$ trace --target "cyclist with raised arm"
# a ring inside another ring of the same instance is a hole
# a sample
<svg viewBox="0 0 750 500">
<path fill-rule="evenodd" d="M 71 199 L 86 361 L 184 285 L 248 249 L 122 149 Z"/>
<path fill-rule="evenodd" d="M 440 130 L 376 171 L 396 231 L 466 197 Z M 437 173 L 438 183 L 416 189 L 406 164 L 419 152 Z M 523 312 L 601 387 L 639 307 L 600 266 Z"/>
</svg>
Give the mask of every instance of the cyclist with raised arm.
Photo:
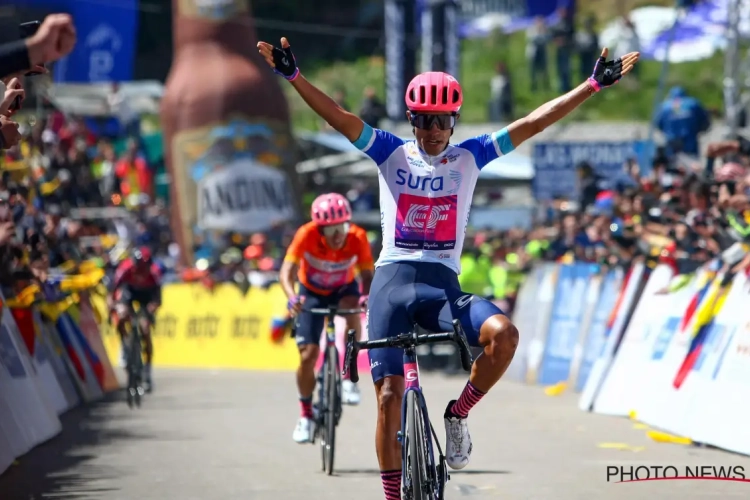
<svg viewBox="0 0 750 500">
<path fill-rule="evenodd" d="M 305 309 L 336 307 L 340 309 L 354 309 L 366 303 L 373 277 L 374 263 L 369 242 L 364 229 L 351 223 L 352 212 L 348 199 L 337 193 L 322 194 L 314 200 L 311 209 L 311 221 L 300 227 L 288 249 L 280 271 L 280 283 L 288 299 L 288 308 L 295 317 L 295 335 L 300 354 L 300 364 L 297 371 L 297 380 L 301 413 L 293 434 L 293 440 L 301 444 L 311 440 L 313 416 L 312 398 L 316 383 L 314 369 L 320 353 L 320 339 L 324 324 L 324 316 L 307 313 Z M 344 404 L 357 405 L 361 401 L 357 386 L 346 377 L 342 382 L 342 400 Z M 347 330 L 354 329 L 359 340 L 361 333 L 361 318 L 349 314 L 346 318 Z M 362 295 L 356 277 L 358 269 L 362 284 Z M 294 285 L 298 280 L 298 290 Z"/>
<path fill-rule="evenodd" d="M 457 399 L 449 402 L 444 415 L 446 430 L 446 460 L 452 469 L 462 469 L 468 464 L 473 447 L 466 422 L 469 412 L 498 381 L 509 365 L 518 343 L 518 331 L 503 312 L 488 300 L 461 291 L 458 283 L 459 263 L 473 193 L 481 168 L 561 119 L 604 88 L 611 86 L 631 70 L 639 57 L 639 53 L 630 53 L 613 61 L 607 61 L 608 50 L 604 49 L 589 78 L 570 92 L 547 103 L 502 130 L 472 138 L 455 145 L 449 143 L 463 99 L 461 86 L 453 76 L 438 72 L 421 73 L 411 81 L 406 92 L 407 118 L 413 127 L 415 140 L 405 141 L 387 132 L 367 126 L 355 115 L 344 110 L 302 76 L 287 40 L 282 37 L 280 49 L 264 42 L 258 42 L 259 51 L 271 68 L 288 80 L 309 106 L 327 122 L 377 163 L 379 171 L 383 248 L 377 263 L 368 306 L 369 339 L 376 340 L 412 331 L 414 322 L 431 331 L 452 331 L 452 318 L 460 320 L 470 344 L 484 349 L 474 362 L 470 379 Z M 378 402 L 376 446 L 386 500 L 400 499 L 401 463 L 400 445 L 396 437 L 401 425 L 401 401 L 404 390 L 402 352 L 396 348 L 368 351 Z"/>
<path fill-rule="evenodd" d="M 145 321 L 140 325 L 143 339 L 145 344 L 145 361 L 143 373 L 146 392 L 150 392 L 154 389 L 151 374 L 151 365 L 153 357 L 153 345 L 150 333 L 156 312 L 161 302 L 161 271 L 153 260 L 150 251 L 147 247 L 140 247 L 135 250 L 131 256 L 123 261 L 117 266 L 113 280 L 112 289 L 112 295 L 115 303 L 118 320 L 117 327 L 125 351 L 126 340 L 129 334 L 126 327 L 126 320 L 130 318 L 133 302 L 138 302 L 139 306 L 146 309 Z"/>
</svg>

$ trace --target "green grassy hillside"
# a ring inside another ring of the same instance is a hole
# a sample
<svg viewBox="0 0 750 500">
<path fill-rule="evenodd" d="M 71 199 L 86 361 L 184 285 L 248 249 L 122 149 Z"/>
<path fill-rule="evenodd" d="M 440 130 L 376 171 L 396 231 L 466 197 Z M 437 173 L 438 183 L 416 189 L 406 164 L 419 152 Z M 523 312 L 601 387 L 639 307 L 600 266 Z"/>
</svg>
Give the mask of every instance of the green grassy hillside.
<svg viewBox="0 0 750 500">
<path fill-rule="evenodd" d="M 517 116 L 525 114 L 544 102 L 556 96 L 556 92 L 531 92 L 528 66 L 525 57 L 525 34 L 521 32 L 512 35 L 494 34 L 482 40 L 465 40 L 462 44 L 461 74 L 460 79 L 465 91 L 465 103 L 462 109 L 462 121 L 483 122 L 487 120 L 487 105 L 490 81 L 498 61 L 505 61 L 511 72 Z M 603 92 L 576 112 L 572 119 L 578 120 L 639 121 L 649 119 L 661 69 L 661 63 L 652 61 L 639 61 L 639 77 L 626 79 L 614 89 Z M 342 88 L 348 96 L 348 103 L 354 112 L 358 110 L 363 91 L 366 86 L 373 86 L 382 98 L 383 93 L 384 60 L 379 57 L 361 59 L 352 63 L 333 63 L 325 67 L 309 68 L 301 61 L 307 77 L 328 92 Z M 722 109 L 723 54 L 719 53 L 709 60 L 670 65 L 668 86 L 678 84 L 686 88 L 689 93 L 701 99 L 708 108 Z M 304 129 L 318 129 L 320 121 L 289 87 L 289 100 L 295 126 Z M 583 12 L 594 10 L 601 4 L 618 0 L 594 0 L 582 5 Z M 577 73 L 578 63 L 576 58 L 573 70 Z M 554 68 L 550 67 L 553 76 Z"/>
</svg>

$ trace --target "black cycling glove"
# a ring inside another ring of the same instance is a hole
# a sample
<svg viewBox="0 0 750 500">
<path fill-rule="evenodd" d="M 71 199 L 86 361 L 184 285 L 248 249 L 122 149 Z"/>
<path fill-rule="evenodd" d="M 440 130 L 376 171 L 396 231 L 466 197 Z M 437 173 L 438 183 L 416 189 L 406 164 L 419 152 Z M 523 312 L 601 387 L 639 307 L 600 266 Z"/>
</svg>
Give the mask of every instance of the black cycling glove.
<svg viewBox="0 0 750 500">
<path fill-rule="evenodd" d="M 604 88 L 616 84 L 622 77 L 622 59 L 618 58 L 614 60 L 608 61 L 602 56 L 600 56 L 597 61 L 592 73 L 588 80 L 592 87 L 597 92 Z"/>
<path fill-rule="evenodd" d="M 274 72 L 282 76 L 289 81 L 296 79 L 300 72 L 296 62 L 296 60 L 292 52 L 291 47 L 281 48 L 274 46 L 272 52 L 273 63 L 275 64 Z"/>
</svg>

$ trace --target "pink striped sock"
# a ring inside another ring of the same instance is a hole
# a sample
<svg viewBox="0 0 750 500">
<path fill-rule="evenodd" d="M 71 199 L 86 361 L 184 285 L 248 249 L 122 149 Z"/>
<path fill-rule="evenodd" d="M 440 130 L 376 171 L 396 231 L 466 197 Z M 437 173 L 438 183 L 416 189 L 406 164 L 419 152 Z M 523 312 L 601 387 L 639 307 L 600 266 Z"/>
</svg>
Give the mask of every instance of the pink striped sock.
<svg viewBox="0 0 750 500">
<path fill-rule="evenodd" d="M 311 419 L 313 418 L 312 399 L 311 397 L 309 398 L 300 398 L 299 401 L 300 403 L 301 417 Z"/>
<path fill-rule="evenodd" d="M 390 471 L 382 471 L 380 473 L 385 496 L 385 500 L 401 500 L 401 486 L 402 470 L 392 470 Z"/>
<path fill-rule="evenodd" d="M 459 418 L 466 419 L 471 409 L 481 400 L 485 393 L 477 389 L 471 382 L 467 382 L 467 383 L 459 398 L 449 411 Z"/>
</svg>

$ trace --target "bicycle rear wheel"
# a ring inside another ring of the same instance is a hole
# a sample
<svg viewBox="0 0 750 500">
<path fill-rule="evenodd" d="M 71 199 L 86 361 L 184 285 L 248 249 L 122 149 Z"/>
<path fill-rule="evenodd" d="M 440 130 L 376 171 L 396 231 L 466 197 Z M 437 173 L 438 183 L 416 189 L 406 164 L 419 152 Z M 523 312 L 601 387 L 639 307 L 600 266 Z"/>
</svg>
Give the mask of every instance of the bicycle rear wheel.
<svg viewBox="0 0 750 500">
<path fill-rule="evenodd" d="M 421 406 L 419 405 L 418 394 L 414 391 L 409 391 L 407 395 L 406 420 L 406 446 L 404 454 L 406 459 L 406 480 L 408 488 L 407 495 L 407 500 L 434 500 L 436 495 L 431 491 L 433 483 L 428 461 L 427 438 Z"/>
<path fill-rule="evenodd" d="M 141 399 L 141 390 L 142 392 L 141 382 L 143 363 L 142 354 L 141 337 L 139 327 L 136 319 L 136 324 L 131 328 L 129 352 L 128 367 L 128 382 L 127 391 L 128 405 L 132 407 L 133 404 L 140 407 Z"/>
<path fill-rule="evenodd" d="M 329 346 L 327 349 L 326 374 L 325 379 L 326 383 L 325 390 L 327 397 L 326 420 L 325 424 L 326 428 L 326 441 L 324 451 L 325 455 L 326 471 L 328 475 L 332 475 L 334 469 L 335 443 L 336 430 L 338 414 L 341 407 L 340 378 L 338 358 L 338 352 L 336 346 Z"/>
</svg>

